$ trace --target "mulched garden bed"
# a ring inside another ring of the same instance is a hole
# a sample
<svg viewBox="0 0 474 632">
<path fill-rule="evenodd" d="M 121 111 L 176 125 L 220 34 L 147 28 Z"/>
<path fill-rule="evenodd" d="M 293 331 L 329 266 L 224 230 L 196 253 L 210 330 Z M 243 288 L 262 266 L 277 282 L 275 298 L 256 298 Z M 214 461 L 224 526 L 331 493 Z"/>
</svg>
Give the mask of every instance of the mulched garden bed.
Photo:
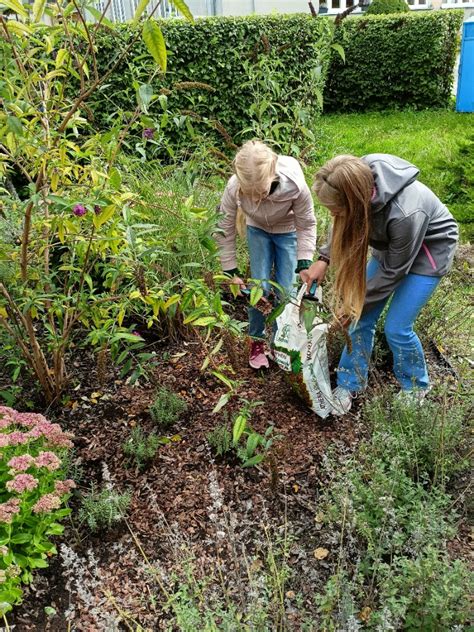
<svg viewBox="0 0 474 632">
<path fill-rule="evenodd" d="M 127 523 L 110 532 L 92 535 L 73 517 L 58 545 L 61 554 L 51 560 L 50 569 L 37 573 L 34 585 L 25 590 L 25 601 L 9 618 L 12 629 L 23 631 L 72 629 L 79 631 L 137 629 L 138 622 L 147 630 L 164 630 L 166 622 L 159 580 L 182 568 L 190 551 L 194 555 L 193 565 L 203 576 L 216 566 L 216 560 L 225 560 L 231 576 L 239 562 L 234 546 L 258 556 L 265 546 L 262 523 L 277 532 L 286 525 L 293 538 L 290 561 L 296 577 L 286 598 L 290 603 L 296 589 L 308 605 L 316 592 L 323 586 L 337 561 L 338 534 L 325 531 L 318 520 L 318 495 L 331 478 L 324 461 L 329 449 L 341 459 L 351 454 L 366 431 L 360 420 L 360 402 L 346 417 L 319 419 L 294 395 L 283 373 L 273 364 L 267 373 L 255 373 L 243 363 L 239 377 L 246 381 L 238 395 L 248 400 L 264 402 L 254 412 L 250 425 L 262 434 L 270 424 L 282 438 L 274 444 L 271 458 L 258 467 L 245 469 L 228 459 L 214 459 L 205 435 L 240 407 L 233 399 L 220 414 L 211 414 L 225 387 L 211 375 L 199 371 L 205 355 L 200 342 L 190 341 L 157 348 L 158 361 L 150 383 L 132 387 L 118 377 L 117 370 L 110 366 L 105 384 L 99 386 L 94 356 L 79 353 L 71 368 L 73 376 L 67 406 L 45 412 L 76 435 L 73 468 L 80 474 L 79 488 L 110 483 L 119 491 L 131 490 L 133 495 Z M 121 450 L 133 427 L 139 424 L 147 431 L 158 430 L 148 414 L 156 385 L 166 386 L 182 396 L 189 405 L 186 414 L 165 433 L 174 439 L 160 448 L 155 459 L 142 471 L 130 466 Z M 431 354 L 431 373 L 444 380 L 449 379 L 449 371 Z M 393 378 L 380 370 L 371 376 L 372 389 L 382 382 L 384 386 Z M 299 629 L 298 610 L 287 603 L 290 629 Z M 317 560 L 313 553 L 320 546 L 330 551 L 326 558 Z M 57 612 L 46 616 L 44 608 L 50 606 Z M 229 544 L 229 529 L 236 542 Z M 228 528 L 224 539 L 222 528 Z"/>
</svg>

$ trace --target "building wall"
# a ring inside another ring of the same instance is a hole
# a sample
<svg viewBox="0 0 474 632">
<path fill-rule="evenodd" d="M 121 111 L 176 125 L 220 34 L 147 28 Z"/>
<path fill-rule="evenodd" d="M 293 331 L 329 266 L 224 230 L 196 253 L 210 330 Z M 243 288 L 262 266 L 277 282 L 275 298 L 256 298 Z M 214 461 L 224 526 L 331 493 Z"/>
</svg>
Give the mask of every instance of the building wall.
<svg viewBox="0 0 474 632">
<path fill-rule="evenodd" d="M 188 6 L 195 17 L 218 15 L 235 16 L 243 15 L 258 14 L 309 12 L 308 0 L 188 0 Z M 407 0 L 412 10 L 459 8 L 464 9 L 466 19 L 474 13 L 474 0 Z M 112 0 L 106 16 L 114 22 L 122 22 L 132 19 L 139 0 Z M 358 0 L 317 0 L 313 0 L 313 4 L 317 12 L 320 4 L 326 8 L 325 12 L 334 15 L 353 5 Z M 169 0 L 162 0 L 157 10 L 152 14 L 156 17 L 171 17 L 178 14 Z M 158 0 L 151 0 L 147 10 L 149 15 L 158 3 Z M 99 0 L 96 6 L 100 12 L 105 5 L 107 0 Z M 360 13 L 360 9 L 356 9 L 355 14 Z M 88 14 L 88 19 L 93 20 L 92 16 Z"/>
</svg>

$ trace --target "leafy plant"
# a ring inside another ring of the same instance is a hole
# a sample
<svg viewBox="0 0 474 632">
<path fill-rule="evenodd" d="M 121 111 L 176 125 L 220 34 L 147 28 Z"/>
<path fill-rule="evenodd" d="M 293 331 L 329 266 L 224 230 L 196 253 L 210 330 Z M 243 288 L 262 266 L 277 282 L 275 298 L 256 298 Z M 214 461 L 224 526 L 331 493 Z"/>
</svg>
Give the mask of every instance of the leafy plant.
<svg viewBox="0 0 474 632">
<path fill-rule="evenodd" d="M 232 445 L 238 457 L 242 463 L 243 467 L 249 467 L 254 466 L 262 462 L 270 449 L 274 441 L 280 438 L 280 436 L 272 436 L 274 428 L 273 426 L 268 427 L 263 436 L 255 431 L 249 426 L 249 421 L 253 410 L 262 404 L 262 402 L 246 402 L 234 419 L 232 433 Z"/>
<path fill-rule="evenodd" d="M 68 498 L 75 484 L 72 480 L 64 480 L 63 459 L 72 444 L 70 434 L 63 432 L 58 424 L 50 423 L 43 415 L 32 413 L 20 413 L 11 408 L 0 406 L 0 612 L 0 616 L 11 610 L 13 605 L 20 602 L 22 594 L 21 583 L 31 583 L 34 569 L 47 567 L 49 557 L 56 553 L 56 548 L 51 541 L 51 536 L 60 535 L 63 531 L 60 521 L 70 513 L 70 509 L 60 508 Z"/>
<path fill-rule="evenodd" d="M 131 492 L 126 492 L 121 494 L 113 489 L 105 488 L 98 490 L 92 485 L 91 491 L 83 496 L 78 514 L 79 521 L 85 524 L 93 533 L 102 529 L 111 529 L 123 520 L 126 516 L 131 500 Z"/>
<path fill-rule="evenodd" d="M 173 425 L 187 409 L 187 404 L 184 399 L 165 387 L 158 387 L 155 393 L 154 400 L 149 410 L 152 419 L 157 425 L 166 427 Z"/>
<path fill-rule="evenodd" d="M 207 440 L 209 444 L 217 456 L 221 456 L 229 452 L 232 448 L 232 435 L 227 426 L 223 424 L 216 427 L 211 432 L 207 434 Z"/>
<path fill-rule="evenodd" d="M 276 80 L 280 86 L 281 105 L 297 116 L 297 103 L 302 103 L 307 117 L 307 111 L 316 114 L 319 109 L 318 99 L 306 89 L 309 84 L 322 92 L 329 59 L 333 25 L 327 20 L 313 19 L 308 15 L 253 15 L 253 16 L 206 18 L 192 25 L 182 20 L 163 20 L 160 24 L 170 54 L 166 76 L 157 75 L 150 81 L 152 61 L 145 53 L 145 46 L 135 35 L 133 25 L 114 25 L 111 30 L 101 29 L 97 35 L 97 61 L 99 69 L 104 71 L 115 52 L 118 39 L 124 48 L 130 45 L 134 63 L 121 65 L 108 79 L 113 100 L 102 93 L 95 93 L 89 101 L 96 124 L 101 131 L 108 131 L 120 115 L 130 111 L 131 89 L 134 81 L 150 83 L 155 94 L 162 93 L 159 98 L 150 101 L 147 114 L 149 121 L 144 127 L 156 130 L 153 139 L 163 147 L 162 156 L 168 156 L 168 149 L 189 153 L 189 144 L 204 136 L 218 146 L 233 149 L 236 135 L 250 126 L 255 114 L 249 111 L 249 104 L 253 102 L 248 63 L 258 65 L 261 54 L 271 49 L 274 57 L 280 60 Z M 132 152 L 136 143 L 143 145 L 142 139 L 133 134 L 133 139 L 127 138 Z M 232 52 L 225 44 L 233 41 Z M 308 96 L 308 104 L 303 103 L 303 94 Z M 206 62 L 213 59 L 212 66 Z"/>
<path fill-rule="evenodd" d="M 459 416 L 461 408 L 455 407 L 453 426 L 448 429 L 446 420 L 452 407 L 437 412 L 432 404 L 424 407 L 404 407 L 395 402 L 389 405 L 386 397 L 375 400 L 373 409 L 368 403 L 365 410 L 372 422 L 373 437 L 362 443 L 356 455 L 343 464 L 328 461 L 327 466 L 333 478 L 331 486 L 324 493 L 323 516 L 332 532 L 340 528 L 341 550 L 335 571 L 318 601 L 324 629 L 349 628 L 356 620 L 363 621 L 368 629 L 377 630 L 383 628 L 415 630 L 445 628 L 465 623 L 468 616 L 466 580 L 468 568 L 461 562 L 451 560 L 446 550 L 446 542 L 454 536 L 456 517 L 453 513 L 453 503 L 445 488 L 446 477 L 440 473 L 453 471 L 454 434 L 460 431 Z M 443 446 L 445 432 L 447 451 Z"/>
<path fill-rule="evenodd" d="M 67 4 L 47 7 L 44 1 L 27 7 L 18 2 L 2 3 L 21 20 L 6 19 L 0 14 L 0 27 L 4 36 L 0 42 L 2 71 L 0 123 L 0 178 L 8 178 L 7 187 L 0 189 L 0 204 L 4 199 L 17 221 L 21 238 L 17 241 L 10 239 L 2 245 L 7 272 L 0 286 L 0 322 L 19 349 L 27 365 L 35 375 L 49 403 L 61 394 L 67 380 L 66 353 L 78 326 L 118 317 L 117 302 L 110 294 L 100 296 L 100 286 L 96 274 L 101 261 L 118 252 L 124 241 L 117 228 L 121 212 L 135 197 L 122 187 L 121 174 L 115 163 L 128 128 L 103 137 L 92 132 L 87 140 L 79 139 L 79 129 L 91 131 L 84 113 L 86 100 L 104 85 L 108 78 L 129 55 L 132 46 L 122 47 L 104 72 L 99 71 L 95 54 L 98 29 L 89 27 L 79 11 L 80 19 L 71 21 L 69 17 L 77 8 L 73 0 Z M 166 66 L 166 49 L 160 27 L 147 18 L 143 25 L 143 39 L 149 53 L 165 72 Z M 130 123 L 146 111 L 150 96 L 146 89 L 138 87 L 137 107 Z M 137 7 L 135 26 L 148 3 L 144 0 Z M 184 1 L 177 2 L 182 12 L 193 20 Z M 76 91 L 68 89 L 71 77 L 78 80 Z M 52 25 L 48 26 L 41 21 L 45 10 Z M 141 33 L 136 30 L 132 43 Z M 99 20 L 105 19 L 105 9 Z"/>
<path fill-rule="evenodd" d="M 143 468 L 147 462 L 154 458 L 160 445 L 167 444 L 170 440 L 165 437 L 160 437 L 154 433 L 146 434 L 140 426 L 137 426 L 132 429 L 130 436 L 124 444 L 123 447 L 124 454 L 134 461 L 138 468 Z"/>
</svg>

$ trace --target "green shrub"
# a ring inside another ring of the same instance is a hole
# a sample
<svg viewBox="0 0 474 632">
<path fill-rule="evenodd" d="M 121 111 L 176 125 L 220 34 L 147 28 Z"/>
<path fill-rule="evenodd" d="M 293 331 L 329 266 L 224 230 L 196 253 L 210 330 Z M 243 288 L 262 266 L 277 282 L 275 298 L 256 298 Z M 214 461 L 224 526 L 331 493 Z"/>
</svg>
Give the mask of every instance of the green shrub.
<svg viewBox="0 0 474 632">
<path fill-rule="evenodd" d="M 463 13 L 455 11 L 437 11 L 423 14 L 410 13 L 385 16 L 379 15 L 356 17 L 344 20 L 335 32 L 335 42 L 343 46 L 345 53 L 345 63 L 338 55 L 333 55 L 326 85 L 324 106 L 325 111 L 382 110 L 397 107 L 431 108 L 445 107 L 449 104 L 458 42 L 458 32 L 463 19 Z"/>
<path fill-rule="evenodd" d="M 174 145 L 193 142 L 193 128 L 208 131 L 225 142 L 242 142 L 243 138 L 236 136 L 243 130 L 252 126 L 253 115 L 248 107 L 255 102 L 255 85 L 252 81 L 252 66 L 258 67 L 263 59 L 273 60 L 274 74 L 266 78 L 279 86 L 280 101 L 276 106 L 282 124 L 288 107 L 292 116 L 298 114 L 292 106 L 300 104 L 304 115 L 310 118 L 319 112 L 321 105 L 317 92 L 322 93 L 329 60 L 332 26 L 329 21 L 301 15 L 282 15 L 208 18 L 200 19 L 193 25 L 179 19 L 167 19 L 159 22 L 169 51 L 167 75 L 158 74 L 151 83 L 155 94 L 161 93 L 160 99 L 153 100 L 149 105 L 148 116 L 142 119 L 142 128 L 155 128 L 157 138 L 163 128 L 169 135 Z M 149 82 L 149 76 L 154 76 L 155 63 L 138 38 L 132 48 L 133 64 L 125 60 L 108 79 L 107 91 L 92 97 L 88 102 L 94 115 L 94 125 L 101 130 L 109 130 L 124 113 L 130 113 L 134 107 L 138 85 Z M 99 73 L 107 68 L 119 45 L 125 48 L 135 35 L 135 28 L 129 24 L 120 24 L 111 29 L 99 30 L 97 56 Z M 262 104 L 270 117 L 271 106 Z M 308 94 L 308 85 L 316 87 Z"/>
<path fill-rule="evenodd" d="M 403 0 L 373 0 L 367 9 L 366 14 L 388 14 L 404 12 L 409 12 L 410 10 L 408 4 Z"/>
<path fill-rule="evenodd" d="M 78 516 L 81 523 L 85 523 L 89 528 L 93 532 L 103 529 L 109 529 L 113 527 L 124 519 L 128 510 L 131 499 L 131 492 L 120 494 L 113 489 L 105 488 L 101 490 L 97 490 L 92 485 L 91 492 L 83 496 L 81 508 L 79 509 Z"/>
<path fill-rule="evenodd" d="M 159 387 L 156 392 L 154 401 L 150 407 L 150 414 L 154 422 L 158 425 L 166 427 L 171 425 L 177 421 L 182 413 L 187 410 L 187 404 L 182 398 L 171 391 L 163 387 Z"/>
<path fill-rule="evenodd" d="M 207 439 L 209 444 L 217 456 L 221 456 L 228 452 L 232 449 L 232 435 L 230 431 L 226 425 L 221 425 L 214 428 L 214 430 L 207 434 Z"/>
<path fill-rule="evenodd" d="M 437 402 L 426 401 L 423 406 L 410 406 L 397 401 L 388 404 L 382 397 L 370 401 L 365 408 L 365 416 L 372 424 L 373 432 L 370 453 L 382 457 L 386 463 L 396 463 L 398 469 L 420 482 L 432 481 L 437 484 L 443 485 L 452 475 L 467 466 L 467 461 L 462 455 L 463 422 L 466 417 L 466 405 L 460 402 L 441 407 Z"/>
<path fill-rule="evenodd" d="M 147 435 L 140 426 L 136 426 L 132 431 L 128 440 L 124 443 L 123 448 L 124 454 L 134 461 L 139 468 L 143 468 L 147 462 L 154 458 L 160 445 L 167 443 L 170 439 L 163 438 L 153 433 Z"/>
</svg>

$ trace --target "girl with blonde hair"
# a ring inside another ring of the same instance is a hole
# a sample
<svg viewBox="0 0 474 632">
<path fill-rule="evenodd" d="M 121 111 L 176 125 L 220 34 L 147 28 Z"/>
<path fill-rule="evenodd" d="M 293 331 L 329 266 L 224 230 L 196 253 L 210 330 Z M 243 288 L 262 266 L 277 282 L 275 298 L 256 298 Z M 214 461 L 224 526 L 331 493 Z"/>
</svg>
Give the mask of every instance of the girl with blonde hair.
<svg viewBox="0 0 474 632">
<path fill-rule="evenodd" d="M 246 236 L 250 261 L 251 278 L 262 281 L 262 286 L 268 295 L 271 279 L 290 293 L 296 280 L 294 274 L 308 268 L 313 258 L 316 240 L 316 225 L 312 195 L 306 183 L 301 166 L 294 158 L 277 154 L 265 143 L 255 140 L 245 143 L 237 153 L 234 162 L 234 175 L 229 179 L 220 204 L 222 217 L 218 225 L 220 230 L 216 237 L 223 269 L 231 278 L 230 282 L 245 290 L 245 283 L 237 269 L 236 242 L 237 232 Z M 252 368 L 258 369 L 269 367 L 264 345 L 265 329 L 265 317 L 259 310 L 249 307 L 249 335 L 251 339 L 249 363 Z"/>
<path fill-rule="evenodd" d="M 349 155 L 338 156 L 327 162 L 316 174 L 314 189 L 321 204 L 327 207 L 334 218 L 330 242 L 320 250 L 320 257 L 301 275 L 307 283 L 323 282 L 329 264 L 335 267 L 334 308 L 339 318 L 347 324 L 352 321 L 349 331 L 353 350 L 344 349 L 338 368 L 338 386 L 334 392 L 337 407 L 336 414 L 344 414 L 350 410 L 353 396 L 365 388 L 376 325 L 387 302 L 391 298 L 385 321 L 385 335 L 393 355 L 393 369 L 401 388 L 400 396 L 411 401 L 422 401 L 429 388 L 429 380 L 422 346 L 413 328 L 417 316 L 451 266 L 458 238 L 457 224 L 449 211 L 430 189 L 417 180 L 419 170 L 407 161 L 389 154 L 372 154 L 359 158 Z M 372 246 L 372 256 L 367 266 L 368 246 Z"/>
</svg>

